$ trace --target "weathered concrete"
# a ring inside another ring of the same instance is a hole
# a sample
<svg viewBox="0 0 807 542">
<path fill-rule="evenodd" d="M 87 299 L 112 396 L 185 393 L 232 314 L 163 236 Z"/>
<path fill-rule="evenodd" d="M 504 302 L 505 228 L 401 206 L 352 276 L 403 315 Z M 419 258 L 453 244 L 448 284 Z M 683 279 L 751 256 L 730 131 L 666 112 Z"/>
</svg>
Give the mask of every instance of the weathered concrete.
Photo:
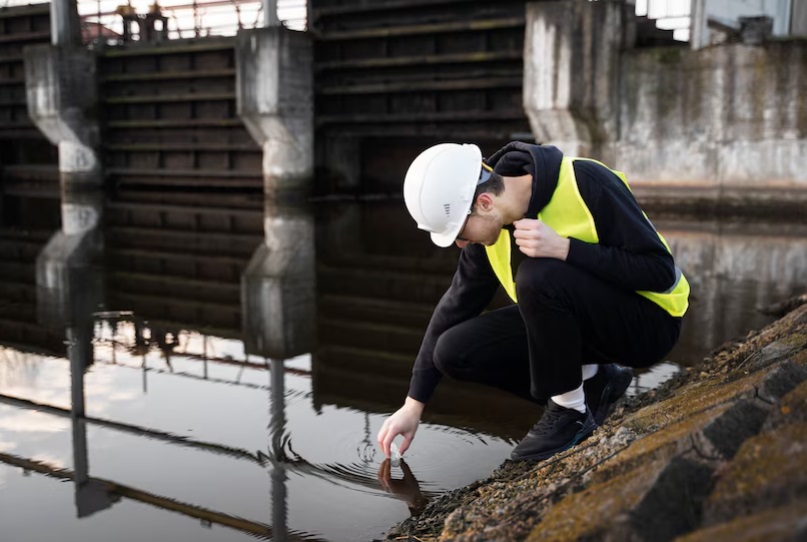
<svg viewBox="0 0 807 542">
<path fill-rule="evenodd" d="M 100 187 L 103 177 L 98 153 L 99 133 L 96 111 L 98 99 L 96 89 L 96 59 L 92 52 L 79 47 L 41 45 L 27 47 L 24 52 L 27 101 L 29 116 L 44 135 L 59 148 L 59 162 L 60 180 L 64 190 L 84 190 Z"/>
<path fill-rule="evenodd" d="M 69 189 L 62 188 L 62 229 L 54 234 L 37 258 L 36 265 L 37 303 L 38 321 L 50 327 L 60 328 L 82 322 L 93 312 L 103 306 L 105 298 L 105 280 L 101 270 L 104 247 L 104 237 L 99 227 L 104 203 L 102 191 Z"/>
<path fill-rule="evenodd" d="M 600 155 L 602 146 L 618 134 L 619 84 L 619 70 L 620 52 L 623 47 L 623 28 L 631 6 L 615 2 L 533 2 L 526 5 L 527 15 L 524 63 L 524 105 L 536 141 L 555 144 L 570 155 L 593 156 Z"/>
<path fill-rule="evenodd" d="M 99 131 L 96 115 L 97 102 L 95 56 L 91 51 L 69 45 L 69 40 L 63 40 L 59 46 L 45 45 L 25 48 L 26 87 L 29 115 L 37 126 L 53 144 L 58 145 L 61 194 L 62 229 L 53 236 L 36 260 L 39 321 L 59 326 L 67 325 L 96 308 L 103 298 L 103 279 L 92 271 L 103 250 L 103 237 L 98 229 L 103 211 L 103 174 L 98 151 Z M 88 298 L 86 289 L 95 295 Z"/>
<path fill-rule="evenodd" d="M 265 241 L 255 252 L 242 277 L 241 283 L 242 301 L 242 325 L 245 335 L 245 352 L 273 359 L 283 360 L 312 351 L 316 331 L 314 319 L 316 294 L 315 270 L 314 219 L 309 208 L 285 206 L 279 209 L 268 202 L 265 214 Z"/>
<path fill-rule="evenodd" d="M 267 196 L 273 197 L 280 193 L 287 194 L 291 191 L 307 192 L 312 182 L 314 165 L 312 43 L 309 34 L 289 30 L 281 26 L 240 31 L 236 39 L 237 97 L 237 111 L 252 136 L 263 148 L 264 189 Z"/>
<path fill-rule="evenodd" d="M 528 4 L 525 55 L 524 105 L 537 140 L 557 144 L 568 154 L 588 154 L 628 173 L 629 180 L 638 187 L 646 185 L 668 191 L 664 197 L 706 201 L 726 199 L 730 205 L 741 207 L 763 202 L 774 208 L 780 201 L 800 206 L 807 202 L 807 171 L 802 158 L 807 152 L 807 95 L 801 90 L 807 86 L 807 42 L 796 40 L 767 42 L 759 45 L 730 44 L 693 51 L 683 47 L 632 49 L 627 42 L 634 31 L 619 2 L 537 2 Z"/>
</svg>

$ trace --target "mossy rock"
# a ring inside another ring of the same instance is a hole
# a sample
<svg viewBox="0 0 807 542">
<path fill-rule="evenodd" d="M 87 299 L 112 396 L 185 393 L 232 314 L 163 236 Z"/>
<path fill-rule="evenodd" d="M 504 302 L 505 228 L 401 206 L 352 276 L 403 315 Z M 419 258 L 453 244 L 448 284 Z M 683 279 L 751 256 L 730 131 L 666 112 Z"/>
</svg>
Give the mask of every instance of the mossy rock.
<svg viewBox="0 0 807 542">
<path fill-rule="evenodd" d="M 798 422 L 807 423 L 807 380 L 783 397 L 776 406 L 763 427 L 763 431 L 775 429 L 789 424 Z"/>
<path fill-rule="evenodd" d="M 616 540 L 646 540 L 665 541 L 694 528 L 699 520 L 700 502 L 708 489 L 711 469 L 706 465 L 680 457 L 667 461 L 656 461 L 567 497 L 551 508 L 545 517 L 527 538 L 528 542 L 595 540 L 603 539 Z"/>
<path fill-rule="evenodd" d="M 704 520 L 706 525 L 714 525 L 737 517 L 788 504 L 798 499 L 807 498 L 807 423 L 795 423 L 755 436 L 744 443 L 733 460 L 721 475 L 713 491 L 705 503 Z"/>
<path fill-rule="evenodd" d="M 676 542 L 791 542 L 801 540 L 807 540 L 807 500 L 800 500 L 790 505 L 747 516 L 740 517 L 732 521 L 703 529 L 677 539 Z"/>
</svg>

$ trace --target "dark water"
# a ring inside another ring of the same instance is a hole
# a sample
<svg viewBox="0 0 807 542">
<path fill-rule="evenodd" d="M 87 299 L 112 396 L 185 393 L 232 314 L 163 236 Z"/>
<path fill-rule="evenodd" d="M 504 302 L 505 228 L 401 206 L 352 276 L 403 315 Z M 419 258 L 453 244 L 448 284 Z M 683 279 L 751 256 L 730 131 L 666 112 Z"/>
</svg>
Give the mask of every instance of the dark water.
<svg viewBox="0 0 807 542">
<path fill-rule="evenodd" d="M 387 491 L 378 481 L 382 458 L 374 437 L 387 414 L 398 408 L 406 392 L 410 367 L 431 308 L 449 282 L 458 252 L 436 249 L 411 224 L 401 202 L 368 204 L 318 204 L 312 212 L 278 213 L 264 222 L 264 209 L 191 209 L 148 204 L 122 205 L 108 210 L 100 265 L 83 270 L 59 291 L 36 289 L 35 256 L 53 231 L 24 220 L 3 230 L 0 301 L 0 523 L 3 541 L 247 540 L 259 537 L 281 540 L 371 540 L 419 509 L 433 496 L 486 476 L 501 463 L 538 414 L 534 406 L 492 391 L 446 381 L 430 404 L 404 468 L 393 468 Z M 716 345 L 771 321 L 755 309 L 804 291 L 807 272 L 807 229 L 804 225 L 706 222 L 656 219 L 693 286 L 693 300 L 680 343 L 666 362 L 635 378 L 632 393 L 656 386 L 684 365 L 694 365 Z M 264 234 L 277 255 L 289 251 L 280 273 L 277 259 L 251 269 L 253 280 L 240 280 Z M 66 304 L 92 317 L 64 316 Z"/>
</svg>

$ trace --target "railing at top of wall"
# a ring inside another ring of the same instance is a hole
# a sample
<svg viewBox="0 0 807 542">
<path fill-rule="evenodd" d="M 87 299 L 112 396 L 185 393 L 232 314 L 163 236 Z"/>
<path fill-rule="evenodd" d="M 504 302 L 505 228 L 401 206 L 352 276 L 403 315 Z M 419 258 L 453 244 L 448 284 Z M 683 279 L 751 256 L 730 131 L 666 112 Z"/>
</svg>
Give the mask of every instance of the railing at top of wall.
<svg viewBox="0 0 807 542">
<path fill-rule="evenodd" d="M 262 0 L 76 0 L 82 23 L 83 41 L 87 43 L 103 42 L 112 44 L 127 41 L 160 40 L 234 35 L 239 29 L 261 27 L 264 20 Z M 295 30 L 305 30 L 307 26 L 307 0 L 277 0 L 277 15 L 282 25 Z M 6 7 L 45 3 L 38 0 L 0 0 L 0 7 Z"/>
<path fill-rule="evenodd" d="M 689 41 L 690 36 L 691 6 L 691 0 L 635 0 L 636 8 L 636 14 L 640 16 L 645 16 L 656 21 L 656 26 L 661 29 L 674 31 L 674 36 L 676 40 L 685 41 Z"/>
</svg>

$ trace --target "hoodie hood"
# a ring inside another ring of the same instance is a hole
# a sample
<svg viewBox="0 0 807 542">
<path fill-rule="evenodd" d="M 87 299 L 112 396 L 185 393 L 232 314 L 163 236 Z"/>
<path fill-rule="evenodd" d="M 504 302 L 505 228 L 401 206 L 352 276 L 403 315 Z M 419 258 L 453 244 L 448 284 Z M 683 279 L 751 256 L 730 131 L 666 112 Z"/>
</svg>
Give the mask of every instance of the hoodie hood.
<svg viewBox="0 0 807 542">
<path fill-rule="evenodd" d="M 504 176 L 520 176 L 526 174 L 532 175 L 533 179 L 532 193 L 527 212 L 525 216 L 533 218 L 548 204 L 557 186 L 563 154 L 558 148 L 521 142 L 511 142 L 494 153 L 486 162 L 497 173 Z"/>
</svg>

